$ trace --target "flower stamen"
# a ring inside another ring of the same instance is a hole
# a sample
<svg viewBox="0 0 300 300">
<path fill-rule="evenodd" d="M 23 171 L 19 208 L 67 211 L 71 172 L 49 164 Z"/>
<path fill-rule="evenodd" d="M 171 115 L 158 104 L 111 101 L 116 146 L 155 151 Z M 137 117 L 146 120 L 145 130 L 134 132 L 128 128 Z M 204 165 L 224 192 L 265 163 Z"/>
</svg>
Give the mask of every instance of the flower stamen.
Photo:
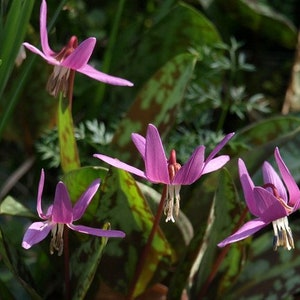
<svg viewBox="0 0 300 300">
<path fill-rule="evenodd" d="M 291 229 L 290 228 L 288 223 L 288 219 L 287 217 L 283 217 L 272 222 L 274 231 L 273 248 L 276 251 L 278 247 L 283 246 L 285 249 L 290 250 L 295 248 L 294 246 L 294 242 Z"/>
<path fill-rule="evenodd" d="M 54 254 L 55 249 L 58 253 L 58 256 L 61 256 L 63 252 L 63 238 L 64 224 L 61 223 L 57 223 L 53 228 L 51 232 L 52 234 L 52 238 L 50 244 L 50 253 L 51 255 Z"/>
</svg>

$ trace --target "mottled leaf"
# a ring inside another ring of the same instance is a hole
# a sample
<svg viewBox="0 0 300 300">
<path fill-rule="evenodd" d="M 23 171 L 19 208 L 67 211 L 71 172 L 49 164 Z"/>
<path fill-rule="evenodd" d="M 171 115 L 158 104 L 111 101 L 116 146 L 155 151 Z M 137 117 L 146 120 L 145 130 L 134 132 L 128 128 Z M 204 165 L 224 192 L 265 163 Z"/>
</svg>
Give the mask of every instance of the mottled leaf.
<svg viewBox="0 0 300 300">
<path fill-rule="evenodd" d="M 77 146 L 74 134 L 74 127 L 73 122 L 71 105 L 68 99 L 64 98 L 63 97 L 61 92 L 59 97 L 58 118 L 58 130 L 60 150 L 61 164 L 62 169 L 65 173 L 72 170 L 79 168 L 80 164 Z"/>
<path fill-rule="evenodd" d="M 171 127 L 175 120 L 178 107 L 183 99 L 184 91 L 193 73 L 196 60 L 196 56 L 185 53 L 177 56 L 173 59 L 169 61 L 159 70 L 155 74 L 143 87 L 140 91 L 124 119 L 121 121 L 113 141 L 123 152 L 131 154 L 131 159 L 136 156 L 132 150 L 131 135 L 132 132 L 138 132 L 144 134 L 149 123 L 153 123 L 159 128 L 160 132 L 165 133 Z"/>
<path fill-rule="evenodd" d="M 87 293 L 93 281 L 96 272 L 100 262 L 103 252 L 107 242 L 108 238 L 90 237 L 87 241 L 82 241 L 80 245 L 73 254 L 70 263 L 71 269 L 72 291 L 73 289 L 72 298 L 74 300 L 80 300 L 85 299 Z M 110 225 L 106 223 L 102 229 L 109 229 Z"/>
<path fill-rule="evenodd" d="M 100 203 L 100 207 L 101 215 L 103 219 L 110 222 L 113 229 L 121 229 L 126 233 L 126 237 L 121 240 L 114 239 L 109 241 L 100 266 L 100 271 L 105 281 L 115 289 L 126 295 L 133 279 L 139 258 L 148 238 L 154 219 L 149 207 L 135 181 L 131 175 L 124 171 L 116 169 L 112 169 L 101 186 L 103 192 Z M 155 236 L 153 241 L 151 250 L 149 254 L 144 268 L 134 291 L 135 296 L 141 294 L 147 287 L 151 283 L 159 282 L 159 280 L 165 276 L 169 266 L 172 254 L 170 247 L 162 232 L 159 230 Z"/>
</svg>

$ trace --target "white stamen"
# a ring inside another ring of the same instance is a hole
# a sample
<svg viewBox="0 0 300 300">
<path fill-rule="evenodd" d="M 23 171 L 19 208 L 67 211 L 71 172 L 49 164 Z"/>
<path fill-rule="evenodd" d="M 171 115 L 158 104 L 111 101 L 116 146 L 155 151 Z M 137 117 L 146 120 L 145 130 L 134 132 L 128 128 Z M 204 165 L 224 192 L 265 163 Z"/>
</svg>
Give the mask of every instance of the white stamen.
<svg viewBox="0 0 300 300">
<path fill-rule="evenodd" d="M 181 186 L 179 185 L 168 185 L 167 188 L 166 199 L 165 201 L 164 214 L 167 216 L 165 222 L 172 221 L 174 224 L 175 220 L 173 214 L 174 213 L 176 218 L 178 216 L 180 207 L 180 194 L 179 194 Z"/>
<path fill-rule="evenodd" d="M 57 65 L 53 67 L 55 68 L 54 69 L 48 80 L 46 88 L 47 90 L 52 96 L 57 97 L 60 91 L 61 92 L 62 92 L 64 97 L 66 96 L 69 88 L 69 79 L 70 69 L 62 66 Z"/>
<path fill-rule="evenodd" d="M 63 236 L 64 224 L 58 223 L 53 227 L 52 231 L 52 238 L 50 244 L 50 252 L 51 256 L 53 254 L 55 250 L 58 251 L 58 256 L 61 256 L 63 252 Z"/>
<path fill-rule="evenodd" d="M 276 250 L 279 246 L 283 246 L 285 249 L 289 250 L 294 249 L 294 243 L 292 233 L 288 223 L 288 219 L 287 217 L 283 217 L 272 222 L 274 231 L 273 249 Z"/>
</svg>

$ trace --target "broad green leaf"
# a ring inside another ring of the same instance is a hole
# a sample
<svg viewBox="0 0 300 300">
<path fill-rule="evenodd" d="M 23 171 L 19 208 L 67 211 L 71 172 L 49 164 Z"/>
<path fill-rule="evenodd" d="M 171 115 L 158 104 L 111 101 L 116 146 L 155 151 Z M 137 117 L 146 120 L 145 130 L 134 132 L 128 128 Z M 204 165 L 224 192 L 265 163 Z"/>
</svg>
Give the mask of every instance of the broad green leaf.
<svg viewBox="0 0 300 300">
<path fill-rule="evenodd" d="M 124 171 L 116 169 L 112 169 L 102 185 L 102 195 L 99 210 L 99 217 L 103 220 L 110 222 L 112 229 L 122 229 L 126 234 L 125 239 L 110 239 L 106 248 L 100 268 L 101 274 L 105 282 L 109 283 L 111 287 L 125 295 L 126 294 L 134 276 L 138 260 L 145 245 L 152 227 L 154 219 L 149 207 L 135 181 L 131 175 Z M 140 294 L 152 283 L 159 282 L 165 276 L 171 261 L 172 251 L 162 232 L 159 230 L 155 236 L 147 261 L 134 292 L 135 297 Z"/>
<path fill-rule="evenodd" d="M 196 60 L 196 56 L 185 53 L 177 56 L 168 62 L 159 70 L 155 74 L 142 88 L 128 112 L 125 118 L 121 121 L 118 129 L 113 141 L 115 143 L 120 147 L 123 153 L 130 153 L 135 156 L 134 152 L 132 151 L 131 134 L 133 132 L 145 133 L 149 123 L 153 123 L 156 124 L 160 131 L 164 133 L 170 128 L 175 120 L 177 111 L 183 99 L 184 91 L 193 73 Z"/>
<path fill-rule="evenodd" d="M 100 262 L 104 249 L 107 243 L 108 238 L 91 237 L 86 241 L 82 241 L 79 248 L 76 249 L 71 258 L 70 264 L 71 266 L 71 276 L 72 284 L 73 288 L 72 299 L 77 300 L 85 299 L 87 293 L 93 281 L 96 272 Z M 110 228 L 110 224 L 105 224 L 103 228 L 105 230 Z"/>
<path fill-rule="evenodd" d="M 17 253 L 15 248 L 11 246 L 4 236 L 2 230 L 0 230 L 0 251 L 1 259 L 9 270 L 13 274 L 15 278 L 23 287 L 31 297 L 31 299 L 36 300 L 40 300 L 42 299 L 31 285 L 31 278 L 28 271 L 23 263 L 20 259 L 20 255 Z"/>
<path fill-rule="evenodd" d="M 270 7 L 262 3 L 258 2 L 254 2 L 250 0 L 231 0 L 227 1 L 217 0 L 219 6 L 222 13 L 227 13 L 237 21 L 239 25 L 243 25 L 251 29 L 268 38 L 277 42 L 281 45 L 285 47 L 293 49 L 296 45 L 297 41 L 297 30 L 295 26 L 283 15 L 278 12 L 276 12 Z"/>
<path fill-rule="evenodd" d="M 127 70 L 126 71 L 127 77 L 134 82 L 135 86 L 139 88 L 159 69 L 169 61 L 180 54 L 188 52 L 192 48 L 198 49 L 203 46 L 212 46 L 216 43 L 221 41 L 218 31 L 212 23 L 199 11 L 188 5 L 183 3 L 179 3 L 172 9 L 158 22 L 152 26 L 138 42 L 135 48 L 130 49 L 132 54 L 127 57 L 128 61 L 124 61 L 124 56 L 119 53 L 115 59 L 122 59 L 122 64 L 117 64 L 122 66 L 126 63 Z M 119 43 L 129 44 L 121 39 Z"/>
<path fill-rule="evenodd" d="M 74 127 L 73 122 L 71 105 L 68 99 L 64 98 L 63 97 L 61 92 L 59 97 L 58 118 L 58 130 L 60 150 L 61 164 L 62 169 L 65 173 L 72 170 L 76 169 L 80 167 L 80 163 L 77 146 L 74 134 Z"/>
<path fill-rule="evenodd" d="M 31 218 L 35 218 L 36 216 L 27 208 L 21 203 L 17 201 L 12 197 L 10 196 L 8 196 L 1 202 L 0 207 L 0 214 L 3 214 L 15 216 L 19 216 Z"/>
</svg>

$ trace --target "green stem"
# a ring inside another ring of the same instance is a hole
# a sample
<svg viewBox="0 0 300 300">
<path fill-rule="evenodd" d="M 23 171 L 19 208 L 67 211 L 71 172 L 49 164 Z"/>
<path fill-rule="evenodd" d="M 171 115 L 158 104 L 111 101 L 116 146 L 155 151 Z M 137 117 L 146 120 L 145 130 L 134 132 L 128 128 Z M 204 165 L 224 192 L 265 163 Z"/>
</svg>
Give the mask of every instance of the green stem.
<svg viewBox="0 0 300 300">
<path fill-rule="evenodd" d="M 104 56 L 103 63 L 101 70 L 101 71 L 105 73 L 109 73 L 111 63 L 112 59 L 113 49 L 114 49 L 117 38 L 120 21 L 124 6 L 125 2 L 125 0 L 119 0 L 119 1 L 115 16 L 114 21 L 111 32 L 109 36 L 109 41 L 107 49 Z M 95 107 L 99 107 L 101 105 L 103 97 L 105 92 L 106 86 L 106 84 L 99 84 L 95 94 L 94 101 L 94 103 Z"/>
<path fill-rule="evenodd" d="M 167 186 L 165 185 L 162 193 L 161 198 L 155 217 L 153 225 L 146 244 L 144 248 L 141 256 L 139 260 L 133 280 L 129 289 L 129 292 L 126 298 L 127 300 L 131 300 L 134 299 L 134 294 L 136 286 L 144 268 L 147 256 L 148 256 L 150 251 L 151 251 L 152 244 L 154 237 L 157 232 L 159 227 L 159 223 L 162 215 L 166 196 L 167 188 Z"/>
<path fill-rule="evenodd" d="M 70 271 L 69 260 L 70 262 L 69 253 L 69 241 L 68 234 L 69 230 L 67 226 L 64 226 L 64 249 L 64 265 L 65 283 L 65 299 L 67 300 L 71 300 L 70 278 Z"/>
</svg>

